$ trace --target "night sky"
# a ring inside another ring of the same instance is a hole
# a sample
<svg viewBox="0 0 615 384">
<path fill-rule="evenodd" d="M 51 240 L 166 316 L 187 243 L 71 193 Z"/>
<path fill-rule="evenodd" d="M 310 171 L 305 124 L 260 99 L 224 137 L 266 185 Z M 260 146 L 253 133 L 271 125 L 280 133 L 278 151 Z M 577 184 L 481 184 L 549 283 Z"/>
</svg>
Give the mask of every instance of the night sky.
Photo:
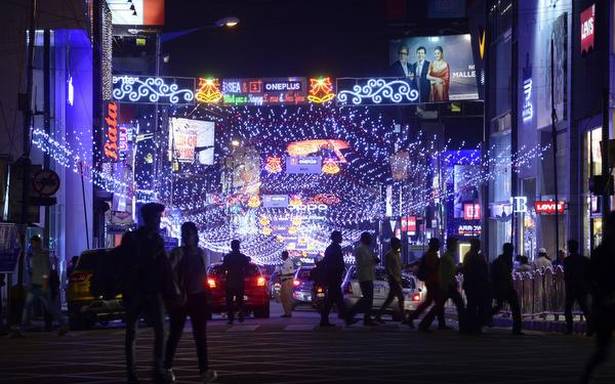
<svg viewBox="0 0 615 384">
<path fill-rule="evenodd" d="M 213 24 L 216 20 L 228 16 L 234 16 L 240 18 L 240 24 L 232 30 L 225 28 L 201 30 L 166 43 L 162 47 L 163 53 L 170 55 L 170 61 L 165 72 L 180 76 L 211 75 L 219 77 L 271 77 L 296 75 L 303 76 L 326 74 L 337 76 L 366 76 L 383 73 L 388 65 L 388 39 L 384 18 L 384 2 L 379 1 L 319 0 L 301 1 L 279 0 L 210 0 L 206 1 L 184 0 L 167 0 L 165 33 Z"/>
</svg>

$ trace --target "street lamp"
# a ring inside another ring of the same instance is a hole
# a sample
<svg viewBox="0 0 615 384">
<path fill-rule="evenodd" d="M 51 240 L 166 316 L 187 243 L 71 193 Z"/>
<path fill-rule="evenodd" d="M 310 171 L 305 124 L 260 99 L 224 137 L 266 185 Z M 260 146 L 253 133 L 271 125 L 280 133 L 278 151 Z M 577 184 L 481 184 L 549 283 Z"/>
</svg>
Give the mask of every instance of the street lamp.
<svg viewBox="0 0 615 384">
<path fill-rule="evenodd" d="M 231 143 L 231 144 L 233 147 L 237 147 L 240 146 L 240 141 L 236 139 L 233 139 Z"/>
<path fill-rule="evenodd" d="M 232 17 L 227 17 L 220 19 L 215 23 L 217 27 L 223 27 L 232 28 L 238 25 L 240 20 L 236 17 L 234 17 L 230 16 Z"/>
</svg>

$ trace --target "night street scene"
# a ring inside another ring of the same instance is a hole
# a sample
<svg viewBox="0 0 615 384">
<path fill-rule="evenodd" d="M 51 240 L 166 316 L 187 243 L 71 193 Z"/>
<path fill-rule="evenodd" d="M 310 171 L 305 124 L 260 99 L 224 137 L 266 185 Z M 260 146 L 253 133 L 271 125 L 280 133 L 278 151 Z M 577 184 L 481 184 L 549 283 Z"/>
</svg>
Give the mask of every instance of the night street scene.
<svg viewBox="0 0 615 384">
<path fill-rule="evenodd" d="M 224 383 L 229 384 L 507 383 L 564 384 L 615 383 L 615 358 L 612 345 L 615 316 L 615 0 L 0 0 L 0 384 Z"/>
</svg>

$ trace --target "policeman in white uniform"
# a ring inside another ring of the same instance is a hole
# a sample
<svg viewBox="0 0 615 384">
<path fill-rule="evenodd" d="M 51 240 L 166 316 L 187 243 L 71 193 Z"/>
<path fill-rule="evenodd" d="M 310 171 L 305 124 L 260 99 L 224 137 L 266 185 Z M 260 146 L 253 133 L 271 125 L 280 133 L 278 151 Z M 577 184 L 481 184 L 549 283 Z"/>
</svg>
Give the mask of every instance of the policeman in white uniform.
<svg viewBox="0 0 615 384">
<path fill-rule="evenodd" d="M 281 290 L 280 295 L 284 313 L 281 317 L 286 318 L 290 318 L 292 315 L 293 303 L 293 299 L 292 295 L 293 291 L 293 283 L 295 271 L 294 264 L 292 260 L 289 256 L 288 251 L 283 251 L 281 255 L 283 262 L 281 269 Z"/>
</svg>

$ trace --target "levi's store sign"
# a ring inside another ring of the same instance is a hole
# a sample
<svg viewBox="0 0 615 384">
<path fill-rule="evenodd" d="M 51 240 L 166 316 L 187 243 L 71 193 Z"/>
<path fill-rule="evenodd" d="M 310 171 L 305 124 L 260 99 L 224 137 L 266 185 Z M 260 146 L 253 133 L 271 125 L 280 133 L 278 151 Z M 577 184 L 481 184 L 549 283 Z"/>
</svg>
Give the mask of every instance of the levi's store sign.
<svg viewBox="0 0 615 384">
<path fill-rule="evenodd" d="M 118 105 L 112 101 L 108 101 L 105 116 L 105 140 L 103 148 L 104 160 L 114 162 L 119 160 L 119 138 L 118 115 Z"/>
<path fill-rule="evenodd" d="M 580 13 L 581 33 L 581 53 L 589 52 L 588 51 L 593 48 L 594 44 L 595 28 L 595 4 L 591 5 L 591 6 Z"/>
<path fill-rule="evenodd" d="M 560 201 L 557 205 L 555 201 L 535 201 L 535 209 L 537 214 L 546 215 L 554 215 L 556 212 L 556 205 L 557 207 L 557 214 L 563 214 L 566 206 L 566 204 L 564 201 Z"/>
</svg>

